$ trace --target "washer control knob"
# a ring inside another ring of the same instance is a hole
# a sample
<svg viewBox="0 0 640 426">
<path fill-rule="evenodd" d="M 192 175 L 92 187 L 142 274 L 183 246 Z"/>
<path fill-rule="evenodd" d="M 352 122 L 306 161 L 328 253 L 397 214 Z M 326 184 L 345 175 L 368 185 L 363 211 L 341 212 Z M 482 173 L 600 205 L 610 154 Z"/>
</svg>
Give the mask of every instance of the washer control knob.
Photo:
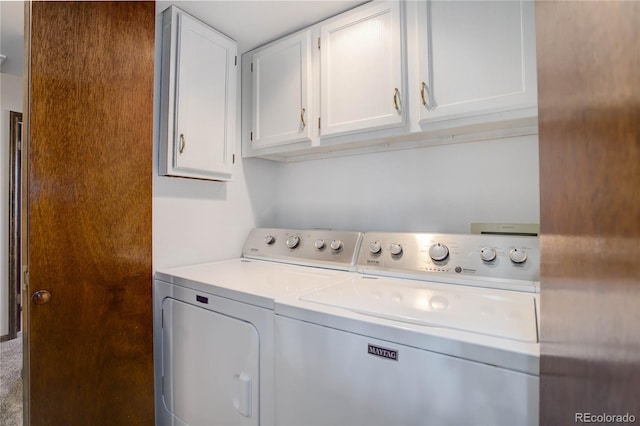
<svg viewBox="0 0 640 426">
<path fill-rule="evenodd" d="M 325 246 L 325 242 L 323 239 L 319 239 L 315 241 L 314 245 L 316 249 L 320 250 L 324 248 Z"/>
<path fill-rule="evenodd" d="M 429 255 L 433 261 L 440 261 L 444 260 L 448 257 L 449 253 L 449 249 L 446 245 L 441 243 L 438 243 L 431 246 L 429 250 Z"/>
<path fill-rule="evenodd" d="M 480 256 L 483 261 L 490 262 L 496 259 L 496 252 L 494 248 L 488 247 L 483 247 L 480 251 Z"/>
<path fill-rule="evenodd" d="M 298 236 L 294 235 L 292 235 L 286 240 L 286 244 L 288 248 L 293 249 L 297 247 L 300 241 L 300 239 Z"/>
<path fill-rule="evenodd" d="M 264 239 L 265 244 L 270 245 L 274 244 L 275 242 L 275 237 L 272 235 L 267 235 Z"/>
<path fill-rule="evenodd" d="M 343 245 L 342 241 L 340 240 L 332 240 L 332 241 L 330 244 L 331 249 L 335 251 L 337 251 L 341 249 Z"/>
<path fill-rule="evenodd" d="M 397 243 L 392 243 L 390 246 L 390 253 L 393 255 L 399 255 L 402 253 L 403 249 L 401 245 Z"/>
<path fill-rule="evenodd" d="M 525 250 L 515 248 L 510 251 L 509 256 L 512 262 L 518 264 L 524 263 L 527 259 L 527 254 Z"/>
<path fill-rule="evenodd" d="M 369 244 L 369 249 L 370 253 L 375 254 L 379 254 L 381 251 L 381 245 L 378 241 L 374 241 Z"/>
</svg>

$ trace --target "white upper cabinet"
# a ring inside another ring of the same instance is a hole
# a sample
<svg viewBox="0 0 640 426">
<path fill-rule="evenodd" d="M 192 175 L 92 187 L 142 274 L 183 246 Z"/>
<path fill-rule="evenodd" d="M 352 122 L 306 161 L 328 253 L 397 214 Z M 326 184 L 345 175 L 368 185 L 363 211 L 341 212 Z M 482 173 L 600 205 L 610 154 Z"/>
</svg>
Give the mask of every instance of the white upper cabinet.
<svg viewBox="0 0 640 426">
<path fill-rule="evenodd" d="M 164 175 L 216 180 L 230 180 L 232 173 L 236 118 L 236 78 L 237 46 L 235 42 L 177 8 L 173 6 L 163 12 L 162 82 L 161 105 L 161 139 L 159 173 Z"/>
<path fill-rule="evenodd" d="M 359 8 L 330 20 L 320 26 L 320 101 L 321 109 L 320 138 L 399 126 L 405 123 L 406 102 L 403 86 L 404 64 L 402 54 L 402 33 L 400 7 L 399 1 L 385 1 Z"/>
<path fill-rule="evenodd" d="M 252 77 L 252 112 L 251 139 L 253 149 L 258 149 L 298 142 L 310 141 L 311 118 L 313 114 L 311 87 L 311 30 L 306 30 L 254 52 L 250 58 L 250 66 Z"/>
<path fill-rule="evenodd" d="M 469 116 L 511 111 L 523 115 L 536 115 L 537 96 L 535 50 L 534 1 L 486 1 L 439 1 L 419 2 L 417 9 L 419 72 L 419 81 L 411 83 L 419 87 L 420 122 L 426 130 L 425 123 Z"/>
<path fill-rule="evenodd" d="M 287 161 L 294 161 L 391 149 L 402 149 L 447 143 L 488 139 L 537 133 L 537 98 L 534 2 L 529 0 L 407 0 L 381 0 L 367 3 L 243 55 L 243 118 L 242 131 L 243 155 Z"/>
</svg>

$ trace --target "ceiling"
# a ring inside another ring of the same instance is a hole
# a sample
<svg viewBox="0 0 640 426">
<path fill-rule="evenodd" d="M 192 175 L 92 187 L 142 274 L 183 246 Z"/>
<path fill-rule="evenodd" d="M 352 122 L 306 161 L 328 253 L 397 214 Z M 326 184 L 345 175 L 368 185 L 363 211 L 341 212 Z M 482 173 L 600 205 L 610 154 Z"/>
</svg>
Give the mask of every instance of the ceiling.
<svg viewBox="0 0 640 426">
<path fill-rule="evenodd" d="M 283 1 L 265 0 L 237 0 L 233 1 L 158 1 L 156 9 L 159 14 L 173 3 L 233 39 L 238 43 L 238 51 L 242 53 L 285 35 L 357 6 L 366 1 L 342 0 L 288 0 Z"/>
<path fill-rule="evenodd" d="M 243 53 L 268 42 L 366 2 L 361 0 L 253 0 L 191 1 L 157 1 L 156 10 L 159 14 L 173 3 L 238 42 L 238 52 Z M 22 75 L 23 61 L 23 39 L 24 3 L 20 1 L 11 1 L 1 0 L 0 5 L 1 24 L 0 39 L 0 52 L 8 57 L 2 65 L 2 73 Z"/>
</svg>

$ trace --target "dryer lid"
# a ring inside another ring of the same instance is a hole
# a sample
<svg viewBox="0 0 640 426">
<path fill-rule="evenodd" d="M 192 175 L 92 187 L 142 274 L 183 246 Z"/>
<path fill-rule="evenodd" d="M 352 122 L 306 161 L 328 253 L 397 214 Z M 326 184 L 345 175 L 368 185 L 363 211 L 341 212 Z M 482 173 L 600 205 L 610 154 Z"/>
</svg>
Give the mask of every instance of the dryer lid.
<svg viewBox="0 0 640 426">
<path fill-rule="evenodd" d="M 306 267 L 260 260 L 233 259 L 231 260 L 207 263 L 166 269 L 155 273 L 156 279 L 229 299 L 270 309 L 274 309 L 274 300 L 286 296 L 308 292 L 337 283 L 350 277 L 352 273 L 337 270 Z"/>
<path fill-rule="evenodd" d="M 302 296 L 302 300 L 345 309 L 361 314 L 412 324 L 457 330 L 525 342 L 538 343 L 538 336 L 536 314 L 536 303 L 534 295 L 525 293 L 401 279 L 360 276 L 339 284 Z"/>
</svg>

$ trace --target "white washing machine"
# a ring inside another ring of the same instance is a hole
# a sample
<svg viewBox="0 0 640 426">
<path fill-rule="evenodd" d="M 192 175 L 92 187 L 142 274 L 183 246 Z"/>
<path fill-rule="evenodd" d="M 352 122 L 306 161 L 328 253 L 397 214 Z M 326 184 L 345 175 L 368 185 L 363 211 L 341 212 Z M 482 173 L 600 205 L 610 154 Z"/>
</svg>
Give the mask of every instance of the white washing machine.
<svg viewBox="0 0 640 426">
<path fill-rule="evenodd" d="M 275 305 L 276 373 L 276 424 L 283 425 L 536 425 L 538 420 L 539 359 L 538 320 L 539 243 L 537 238 L 479 235 L 366 233 L 358 260 L 359 274 L 337 284 L 303 295 L 280 299 Z"/>
<path fill-rule="evenodd" d="M 254 229 L 246 240 L 242 258 L 156 271 L 154 285 L 154 336 L 156 419 L 157 425 L 247 425 L 274 424 L 274 300 L 284 296 L 308 292 L 348 279 L 354 271 L 362 234 L 353 232 L 338 232 L 323 230 Z"/>
</svg>

